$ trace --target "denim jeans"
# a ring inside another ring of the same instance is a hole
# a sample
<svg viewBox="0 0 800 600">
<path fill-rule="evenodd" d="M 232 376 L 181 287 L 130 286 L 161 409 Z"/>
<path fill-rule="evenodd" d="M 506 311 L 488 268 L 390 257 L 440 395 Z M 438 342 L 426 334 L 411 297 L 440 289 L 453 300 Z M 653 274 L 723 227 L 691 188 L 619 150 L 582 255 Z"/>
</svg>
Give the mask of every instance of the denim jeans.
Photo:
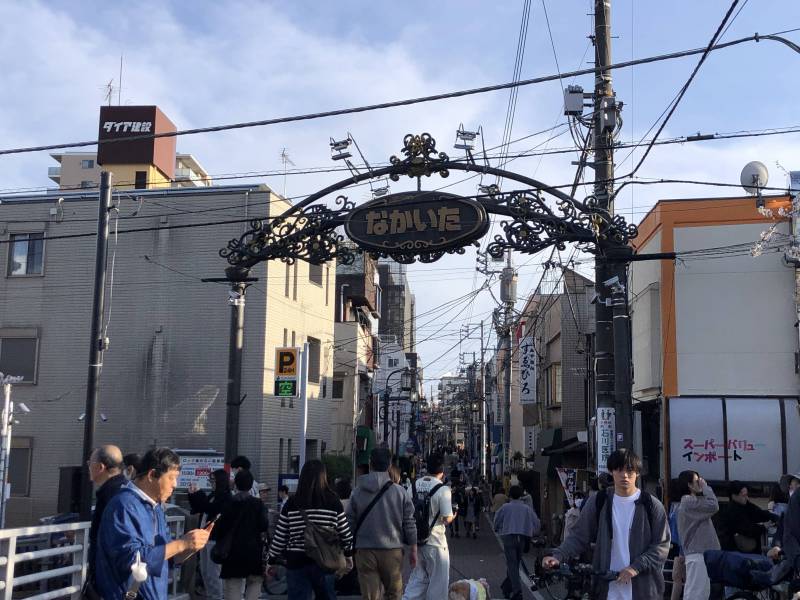
<svg viewBox="0 0 800 600">
<path fill-rule="evenodd" d="M 507 575 L 512 587 L 512 594 L 517 594 L 521 593 L 521 585 L 519 569 L 524 547 L 525 538 L 520 535 L 501 535 L 505 555 L 507 570 Z"/>
<path fill-rule="evenodd" d="M 316 563 L 298 568 L 287 569 L 288 600 L 311 600 L 313 591 L 315 600 L 336 600 L 336 594 L 334 589 L 335 581 L 335 574 L 324 572 Z"/>
</svg>

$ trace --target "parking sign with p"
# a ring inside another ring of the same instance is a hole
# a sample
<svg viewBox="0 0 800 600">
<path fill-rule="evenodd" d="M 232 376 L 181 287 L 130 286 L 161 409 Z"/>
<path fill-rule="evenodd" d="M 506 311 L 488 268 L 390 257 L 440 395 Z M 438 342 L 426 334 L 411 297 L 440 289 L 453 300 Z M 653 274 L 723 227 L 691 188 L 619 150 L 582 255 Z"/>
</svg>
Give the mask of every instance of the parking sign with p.
<svg viewBox="0 0 800 600">
<path fill-rule="evenodd" d="M 281 397 L 292 397 L 297 395 L 298 358 L 299 354 L 299 349 L 294 347 L 276 348 L 275 371 L 275 395 Z"/>
</svg>

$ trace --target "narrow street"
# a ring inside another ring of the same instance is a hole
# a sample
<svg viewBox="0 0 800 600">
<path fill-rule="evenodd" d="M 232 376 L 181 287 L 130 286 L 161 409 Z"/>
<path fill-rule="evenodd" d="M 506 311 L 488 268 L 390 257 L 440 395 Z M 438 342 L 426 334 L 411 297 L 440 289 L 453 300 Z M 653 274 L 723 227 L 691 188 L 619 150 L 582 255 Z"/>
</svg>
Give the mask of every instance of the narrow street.
<svg viewBox="0 0 800 600">
<path fill-rule="evenodd" d="M 481 526 L 476 539 L 465 539 L 462 525 L 461 537 L 448 536 L 448 541 L 450 548 L 451 572 L 450 578 L 451 582 L 461 579 L 476 579 L 485 578 L 489 583 L 492 598 L 503 598 L 500 588 L 502 582 L 506 576 L 506 569 L 504 555 L 499 542 L 492 529 L 485 512 L 481 520 Z"/>
</svg>

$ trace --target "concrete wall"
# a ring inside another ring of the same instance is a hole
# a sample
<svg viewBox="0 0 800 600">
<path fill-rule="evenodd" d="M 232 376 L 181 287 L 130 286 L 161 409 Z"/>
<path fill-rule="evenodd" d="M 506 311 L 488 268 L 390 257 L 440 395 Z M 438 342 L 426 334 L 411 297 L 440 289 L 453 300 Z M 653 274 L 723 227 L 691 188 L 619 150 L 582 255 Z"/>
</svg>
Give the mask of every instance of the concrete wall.
<svg viewBox="0 0 800 600">
<path fill-rule="evenodd" d="M 109 348 L 105 355 L 101 384 L 100 410 L 109 420 L 97 424 L 96 443 L 116 443 L 126 452 L 142 452 L 152 445 L 223 450 L 229 321 L 228 286 L 200 282 L 203 277 L 220 277 L 226 264 L 217 254 L 227 241 L 242 234 L 247 224 L 233 224 L 121 234 L 110 242 L 109 267 L 114 264 L 113 301 L 110 270 L 106 293 Z M 14 386 L 14 399 L 25 402 L 33 412 L 22 415 L 13 435 L 32 439 L 33 473 L 30 498 L 12 498 L 10 525 L 55 512 L 59 467 L 81 465 L 83 424 L 77 420 L 84 410 L 94 263 L 95 238 L 89 237 L 46 240 L 43 277 L 0 278 L 0 328 L 35 327 L 39 331 L 38 383 Z M 284 297 L 284 265 L 261 263 L 251 273 L 260 279 L 247 292 L 242 393 L 247 395 L 242 408 L 239 449 L 253 461 L 256 480 L 277 484 L 279 438 L 294 437 L 294 454 L 299 454 L 299 402 L 291 408 L 272 396 L 274 348 L 283 345 L 283 328 L 295 329 L 298 345 L 312 335 L 322 342 L 321 385 L 310 385 L 309 438 L 330 441 L 330 376 L 332 372 L 333 302 L 325 299 L 325 287 L 308 282 L 308 264 L 298 264 L 298 301 Z M 146 193 L 137 217 L 131 217 L 138 204 L 123 196 L 118 230 L 190 224 L 274 214 L 287 207 L 265 188 L 238 187 L 185 192 Z M 49 215 L 56 199 L 39 197 L 25 201 L 4 201 L 0 206 L 0 241 L 14 232 L 44 230 L 47 237 L 94 232 L 97 213 L 97 193 L 90 195 L 66 194 L 61 213 Z M 8 244 L 0 245 L 0 260 L 7 265 Z"/>
<path fill-rule="evenodd" d="M 797 348 L 797 336 L 794 300 L 794 271 L 782 264 L 782 254 L 769 253 L 756 258 L 746 255 L 700 260 L 679 261 L 675 269 L 675 311 L 679 394 L 796 395 L 800 386 L 800 377 L 795 373 L 794 354 Z M 677 252 L 758 241 L 766 226 L 762 224 L 743 224 L 675 228 L 675 248 Z M 789 224 L 783 223 L 778 226 L 779 233 L 789 234 Z"/>
</svg>

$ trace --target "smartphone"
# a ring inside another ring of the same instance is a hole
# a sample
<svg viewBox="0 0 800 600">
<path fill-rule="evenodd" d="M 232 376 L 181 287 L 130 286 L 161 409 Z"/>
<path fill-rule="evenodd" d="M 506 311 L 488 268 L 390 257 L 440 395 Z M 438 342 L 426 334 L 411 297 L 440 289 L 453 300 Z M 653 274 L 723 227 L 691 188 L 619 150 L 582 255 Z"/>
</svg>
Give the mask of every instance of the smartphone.
<svg viewBox="0 0 800 600">
<path fill-rule="evenodd" d="M 221 512 L 214 517 L 214 519 L 209 522 L 204 528 L 204 529 L 209 530 L 211 530 L 215 524 L 220 518 L 222 516 Z"/>
</svg>

